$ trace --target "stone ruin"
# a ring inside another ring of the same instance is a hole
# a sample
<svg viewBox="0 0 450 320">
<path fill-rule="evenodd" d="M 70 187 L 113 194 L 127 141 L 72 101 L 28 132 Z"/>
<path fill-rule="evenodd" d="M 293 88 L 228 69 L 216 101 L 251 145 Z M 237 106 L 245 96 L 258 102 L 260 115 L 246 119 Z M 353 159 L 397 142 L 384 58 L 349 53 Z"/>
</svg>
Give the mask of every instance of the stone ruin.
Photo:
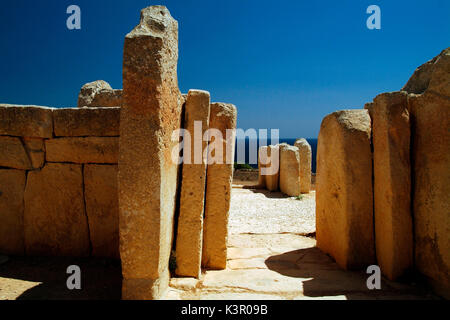
<svg viewBox="0 0 450 320">
<path fill-rule="evenodd" d="M 337 111 L 325 117 L 322 121 L 318 142 L 316 193 L 316 228 L 317 246 L 335 259 L 340 266 L 346 269 L 360 269 L 377 263 L 386 277 L 393 281 L 417 271 L 427 279 L 439 294 L 450 298 L 450 152 L 450 49 L 445 49 L 441 54 L 418 68 L 401 91 L 380 94 L 370 103 L 366 104 L 365 109 Z"/>
<path fill-rule="evenodd" d="M 263 146 L 259 148 L 258 157 L 258 166 L 259 170 L 258 183 L 258 188 L 265 188 L 270 191 L 274 192 L 279 190 L 287 196 L 296 197 L 302 194 L 307 194 L 312 190 L 311 183 L 311 174 L 312 156 L 311 147 L 305 138 L 296 139 L 294 146 L 291 146 L 285 143 L 275 145 Z M 262 172 L 266 170 L 269 172 Z M 272 168 L 270 171 L 268 168 Z"/>
<path fill-rule="evenodd" d="M 123 62 L 123 90 L 114 90 L 105 81 L 95 81 L 82 87 L 78 101 L 78 108 L 63 109 L 32 106 L 0 105 L 0 253 L 18 255 L 63 256 L 83 257 L 88 256 L 120 258 L 123 276 L 122 299 L 158 299 L 168 286 L 170 276 L 169 265 L 170 254 L 175 251 L 177 275 L 199 277 L 201 267 L 217 269 L 226 268 L 228 215 L 230 204 L 233 163 L 207 165 L 205 160 L 200 164 L 180 164 L 172 159 L 172 151 L 180 143 L 172 139 L 173 131 L 182 128 L 191 130 L 194 121 L 202 121 L 203 129 L 214 128 L 224 133 L 227 129 L 235 129 L 237 113 L 235 106 L 224 103 L 210 103 L 210 93 L 191 89 L 187 96 L 179 93 L 177 77 L 178 43 L 178 24 L 164 6 L 153 6 L 142 10 L 140 23 L 125 38 Z M 223 140 L 224 147 L 234 150 L 234 141 Z"/>
</svg>

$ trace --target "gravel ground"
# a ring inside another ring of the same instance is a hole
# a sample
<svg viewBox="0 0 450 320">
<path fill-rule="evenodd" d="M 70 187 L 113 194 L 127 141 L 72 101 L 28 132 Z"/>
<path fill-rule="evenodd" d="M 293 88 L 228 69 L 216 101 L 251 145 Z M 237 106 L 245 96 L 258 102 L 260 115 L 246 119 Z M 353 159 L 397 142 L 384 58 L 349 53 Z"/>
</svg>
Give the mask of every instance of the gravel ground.
<svg viewBox="0 0 450 320">
<path fill-rule="evenodd" d="M 232 196 L 229 220 L 229 234 L 240 234 L 244 233 L 259 234 L 292 233 L 304 235 L 310 234 L 315 232 L 315 191 L 303 196 L 303 200 L 298 200 L 293 197 L 287 197 L 279 192 L 270 192 L 266 190 L 258 189 L 250 189 L 234 186 L 232 190 Z"/>
</svg>

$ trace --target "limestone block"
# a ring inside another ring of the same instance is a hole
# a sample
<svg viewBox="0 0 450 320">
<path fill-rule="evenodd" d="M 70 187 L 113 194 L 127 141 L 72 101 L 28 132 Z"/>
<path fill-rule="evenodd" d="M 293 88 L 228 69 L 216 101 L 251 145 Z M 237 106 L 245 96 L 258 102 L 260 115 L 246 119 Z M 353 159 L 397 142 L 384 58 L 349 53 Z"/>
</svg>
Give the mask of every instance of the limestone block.
<svg viewBox="0 0 450 320">
<path fill-rule="evenodd" d="M 299 150 L 296 146 L 282 145 L 280 147 L 280 172 L 279 183 L 281 192 L 289 196 L 296 196 L 300 195 L 300 157 Z"/>
<path fill-rule="evenodd" d="M 91 106 L 92 102 L 99 91 L 104 90 L 112 90 L 111 86 L 105 81 L 101 80 L 97 80 L 89 83 L 86 83 L 81 89 L 78 98 L 78 102 L 77 104 L 79 108 L 81 108 L 87 106 Z"/>
<path fill-rule="evenodd" d="M 311 189 L 311 181 L 312 159 L 312 151 L 310 146 L 306 139 L 302 138 L 295 141 L 297 142 L 293 145 L 299 148 L 300 158 L 300 193 L 309 193 Z"/>
<path fill-rule="evenodd" d="M 413 116 L 413 144 L 412 149 L 414 190 L 413 194 L 414 229 L 415 251 L 415 264 L 417 269 L 429 278 L 437 291 L 445 296 L 450 298 L 450 202 L 449 198 L 450 190 L 450 131 L 450 97 L 427 92 L 420 96 L 412 95 L 408 98 L 410 111 Z"/>
<path fill-rule="evenodd" d="M 32 168 L 31 161 L 27 153 L 24 145 L 21 139 L 17 137 L 0 136 L 0 166 L 18 169 L 23 169 L 27 170 Z"/>
<path fill-rule="evenodd" d="M 83 198 L 83 181 L 81 165 L 48 163 L 42 170 L 29 172 L 24 197 L 24 226 L 26 254 L 32 255 L 55 256 L 88 256 L 90 248 L 88 227 Z"/>
<path fill-rule="evenodd" d="M 278 191 L 279 189 L 280 161 L 280 149 L 279 145 L 274 146 L 270 144 L 267 148 L 267 155 L 271 161 L 269 165 L 273 168 L 270 171 L 271 174 L 266 175 L 265 177 L 265 181 L 267 190 L 272 191 Z M 272 162 L 274 161 L 278 162 L 276 163 Z"/>
<path fill-rule="evenodd" d="M 83 163 L 104 163 L 115 164 L 118 162 L 119 144 L 119 137 L 68 137 L 66 138 L 58 138 L 47 140 L 45 141 L 46 155 L 46 160 L 49 162 L 60 162 Z"/>
<path fill-rule="evenodd" d="M 202 140 L 205 132 L 209 128 L 210 106 L 210 95 L 207 91 L 194 90 L 190 90 L 185 105 L 185 111 L 184 128 L 191 134 L 190 163 L 186 163 L 186 155 L 184 155 L 184 161 L 182 171 L 180 206 L 176 244 L 176 260 L 177 264 L 176 275 L 185 276 L 199 278 L 201 270 L 204 207 L 205 197 L 206 163 L 203 159 L 203 152 L 207 147 L 207 141 Z M 202 124 L 201 129 L 194 130 L 194 122 L 198 121 Z"/>
<path fill-rule="evenodd" d="M 168 268 L 173 238 L 174 216 L 178 179 L 178 159 L 172 159 L 172 150 L 177 147 L 179 141 L 171 141 L 172 132 L 181 127 L 181 116 L 182 98 L 178 88 L 177 77 L 178 42 L 178 24 L 164 6 L 152 6 L 142 10 L 140 24 L 126 36 L 124 45 L 123 78 L 123 103 L 121 111 L 120 134 L 119 183 L 119 219 L 120 251 L 124 281 L 122 295 L 123 299 L 157 299 L 168 288 Z M 144 284 L 145 290 L 133 292 L 130 288 L 137 288 Z"/>
<path fill-rule="evenodd" d="M 35 106 L 24 106 L 0 104 L 0 135 L 21 136 L 31 137 L 50 138 L 52 137 L 53 131 L 52 110 L 51 108 Z"/>
<path fill-rule="evenodd" d="M 98 257 L 119 258 L 119 224 L 117 174 L 118 170 L 117 165 L 100 165 L 90 164 L 84 166 L 84 179 L 86 211 L 88 217 L 90 237 L 92 248 L 92 255 Z"/>
<path fill-rule="evenodd" d="M 265 180 L 266 175 L 263 175 L 263 170 L 269 165 L 268 156 L 268 146 L 262 146 L 259 148 L 258 155 L 258 186 L 261 188 L 265 188 L 266 184 L 266 178 Z"/>
<path fill-rule="evenodd" d="M 411 197 L 410 128 L 409 113 L 407 109 L 407 94 L 403 92 L 395 92 L 378 95 L 369 109 L 372 121 L 374 182 L 374 204 L 375 226 L 376 252 L 377 260 L 383 274 L 391 280 L 395 280 L 413 266 L 413 234 L 411 204 Z"/>
<path fill-rule="evenodd" d="M 43 167 L 44 166 L 45 158 L 45 148 L 44 139 L 37 138 L 33 138 L 23 137 L 22 140 L 25 146 L 25 150 L 26 150 L 31 162 L 31 166 L 35 169 L 39 169 Z"/>
<path fill-rule="evenodd" d="M 94 97 L 89 107 L 119 107 L 122 105 L 123 101 L 123 90 L 117 89 L 103 89 L 99 91 L 98 91 L 96 95 Z"/>
<path fill-rule="evenodd" d="M 69 137 L 96 136 L 100 137 L 105 136 L 119 136 L 120 114 L 120 110 L 119 106 L 114 108 L 77 108 L 55 109 L 53 114 L 54 120 L 54 128 L 55 136 L 60 137 Z"/>
<path fill-rule="evenodd" d="M 223 151 L 221 164 L 217 163 L 212 164 L 208 161 L 207 177 L 205 219 L 204 222 L 204 238 L 202 258 L 202 266 L 212 269 L 226 269 L 227 253 L 228 219 L 230 206 L 231 192 L 233 173 L 233 167 L 235 139 L 226 140 L 226 133 L 227 129 L 236 129 L 237 111 L 234 105 L 222 103 L 211 103 L 210 128 L 218 129 L 223 135 L 222 145 Z"/>
<path fill-rule="evenodd" d="M 375 251 L 373 217 L 372 164 L 371 141 L 371 121 L 367 110 L 345 110 L 332 113 L 324 118 L 321 125 L 318 142 L 318 152 L 316 190 L 316 230 L 317 246 L 323 251 L 331 255 L 343 269 L 359 269 L 375 263 Z"/>
<path fill-rule="evenodd" d="M 21 255 L 24 253 L 24 246 L 23 201 L 26 177 L 26 172 L 22 170 L 6 169 L 0 169 L 0 253 L 4 254 Z"/>
</svg>

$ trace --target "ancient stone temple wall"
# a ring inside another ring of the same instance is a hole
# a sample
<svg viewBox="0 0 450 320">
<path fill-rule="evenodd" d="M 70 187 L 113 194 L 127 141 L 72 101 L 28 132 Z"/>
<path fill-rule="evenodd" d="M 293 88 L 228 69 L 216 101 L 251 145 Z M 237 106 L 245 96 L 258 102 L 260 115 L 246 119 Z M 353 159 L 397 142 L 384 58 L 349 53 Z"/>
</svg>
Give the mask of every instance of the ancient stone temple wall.
<svg viewBox="0 0 450 320">
<path fill-rule="evenodd" d="M 440 295 L 450 297 L 450 172 L 450 49 L 446 49 L 441 54 L 418 68 L 401 91 L 381 94 L 365 106 L 365 110 L 339 111 L 325 117 L 322 123 L 318 143 L 318 162 L 316 214 L 317 244 L 319 248 L 333 256 L 343 268 L 358 269 L 377 263 L 386 277 L 393 280 L 410 275 L 416 271 L 423 275 Z M 364 132 L 364 142 L 357 137 Z"/>
<path fill-rule="evenodd" d="M 81 256 L 94 256 L 118 258 L 118 221 L 117 176 L 119 121 L 120 108 L 108 108 L 56 109 L 33 106 L 0 105 L 0 252 L 5 254 L 30 255 Z"/>
</svg>

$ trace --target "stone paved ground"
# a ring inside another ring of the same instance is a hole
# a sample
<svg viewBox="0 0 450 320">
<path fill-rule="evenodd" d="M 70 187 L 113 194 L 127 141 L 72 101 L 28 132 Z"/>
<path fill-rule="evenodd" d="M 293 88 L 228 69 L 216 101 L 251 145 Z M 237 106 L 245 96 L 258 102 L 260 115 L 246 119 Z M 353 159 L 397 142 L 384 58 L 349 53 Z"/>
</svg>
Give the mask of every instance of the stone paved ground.
<svg viewBox="0 0 450 320">
<path fill-rule="evenodd" d="M 314 232 L 314 198 L 313 194 L 301 201 L 285 198 L 279 193 L 270 193 L 260 190 L 252 190 L 235 187 L 232 194 L 232 206 L 230 214 L 230 232 L 228 246 L 228 265 L 226 270 L 204 272 L 199 280 L 191 278 L 173 278 L 170 283 L 171 287 L 164 299 L 208 299 L 231 300 L 251 299 L 257 300 L 280 299 L 430 299 L 437 298 L 418 285 L 394 283 L 383 279 L 382 290 L 369 291 L 366 286 L 367 275 L 363 272 L 351 272 L 341 270 L 334 261 L 315 247 L 315 238 L 300 235 Z"/>
</svg>

